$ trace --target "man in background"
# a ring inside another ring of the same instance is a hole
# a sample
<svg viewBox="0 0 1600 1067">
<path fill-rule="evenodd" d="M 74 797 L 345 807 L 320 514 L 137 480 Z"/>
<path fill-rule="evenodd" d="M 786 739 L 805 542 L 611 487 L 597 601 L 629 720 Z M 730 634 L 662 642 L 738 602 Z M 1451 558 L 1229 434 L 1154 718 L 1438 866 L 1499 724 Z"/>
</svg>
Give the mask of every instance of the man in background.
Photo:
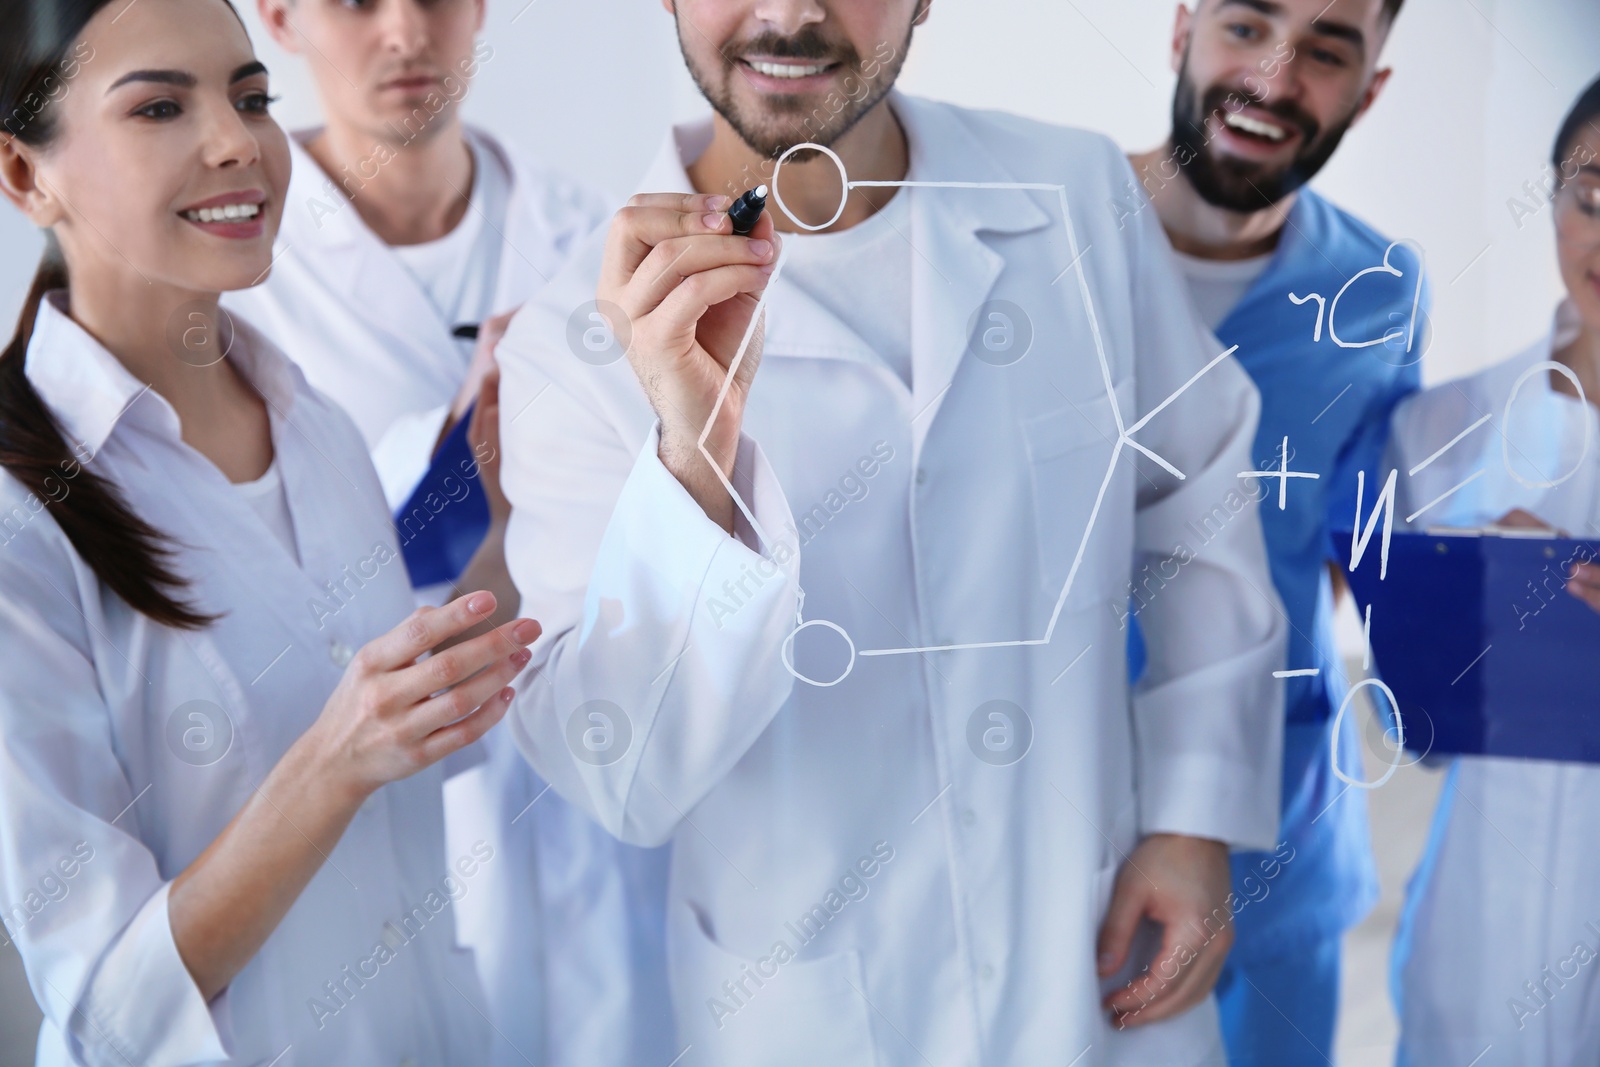
<svg viewBox="0 0 1600 1067">
<path fill-rule="evenodd" d="M 1348 550 L 1331 533 L 1355 527 L 1357 472 L 1365 471 L 1365 508 L 1370 509 L 1386 480 L 1378 468 L 1392 407 L 1420 384 L 1418 364 L 1425 346 L 1425 286 L 1417 250 L 1398 246 L 1305 187 L 1379 95 L 1391 73 L 1377 64 L 1403 0 L 1204 0 L 1178 8 L 1171 53 L 1178 79 L 1168 142 L 1131 158 L 1145 195 L 1135 190 L 1111 207 L 1124 224 L 1154 205 L 1203 319 L 1245 367 L 1262 395 L 1262 413 L 1252 458 L 1267 492 L 1260 507 L 1274 581 L 1289 617 L 1288 671 L 1303 672 L 1286 680 L 1282 842 L 1274 852 L 1233 855 L 1237 941 L 1216 986 L 1226 1040 L 1234 1067 L 1320 1065 L 1331 1061 L 1339 993 L 1341 938 L 1370 911 L 1378 893 L 1364 792 L 1336 781 L 1329 746 L 1350 778 L 1362 778 L 1357 716 L 1347 713 L 1338 739 L 1330 725 L 1348 690 L 1334 639 L 1335 570 Z"/>
<path fill-rule="evenodd" d="M 261 19 L 280 46 L 306 57 L 326 123 L 291 134 L 293 171 L 270 277 L 263 285 L 231 295 L 225 305 L 263 330 L 303 368 L 311 384 L 345 406 L 368 441 L 397 524 L 420 600 L 437 602 L 453 584 L 495 591 L 508 619 L 518 606 L 502 557 L 505 510 L 496 483 L 498 433 L 492 347 L 510 312 L 542 287 L 607 210 L 599 197 L 461 118 L 460 104 L 479 69 L 498 60 L 491 44 L 474 40 L 485 22 L 484 0 L 258 0 Z M 669 1061 L 676 1050 L 651 1045 L 652 1026 L 661 1016 L 659 909 L 637 903 L 641 887 L 658 885 L 666 857 L 620 844 L 546 787 L 517 754 L 503 728 L 484 738 L 487 759 L 446 783 L 447 839 L 451 861 L 494 849 L 454 906 L 461 941 L 474 951 L 493 1017 L 493 1065 L 626 1065 Z M 479 547 L 462 574 L 411 554 L 412 539 L 441 527 L 471 527 L 469 506 L 451 491 L 469 485 L 488 496 L 488 527 L 471 529 Z M 406 505 L 432 464 L 436 448 L 476 400 L 483 412 L 473 427 L 475 474 L 456 471 L 422 511 Z"/>
</svg>

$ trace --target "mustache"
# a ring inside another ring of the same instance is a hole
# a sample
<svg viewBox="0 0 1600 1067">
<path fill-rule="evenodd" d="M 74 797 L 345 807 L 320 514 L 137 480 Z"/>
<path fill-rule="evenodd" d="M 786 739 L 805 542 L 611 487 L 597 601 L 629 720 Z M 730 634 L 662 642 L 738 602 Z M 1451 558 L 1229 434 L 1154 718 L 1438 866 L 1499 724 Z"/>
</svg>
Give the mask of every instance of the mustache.
<svg viewBox="0 0 1600 1067">
<path fill-rule="evenodd" d="M 1299 130 L 1306 145 L 1314 142 L 1321 131 L 1320 122 L 1308 112 L 1291 101 L 1272 101 L 1245 89 L 1233 89 L 1217 86 L 1208 90 L 1202 99 L 1198 114 L 1193 120 L 1196 131 L 1203 131 L 1205 119 L 1214 114 L 1219 115 L 1231 113 L 1237 110 L 1229 105 L 1241 98 L 1253 106 L 1272 115 Z"/>
<path fill-rule="evenodd" d="M 809 26 L 794 35 L 785 36 L 770 32 L 761 33 L 747 41 L 724 49 L 723 53 L 732 62 L 734 57 L 751 53 L 784 59 L 805 60 L 815 62 L 837 62 L 847 66 L 859 66 L 859 53 L 847 42 L 834 42 L 829 40 L 814 26 Z"/>
</svg>

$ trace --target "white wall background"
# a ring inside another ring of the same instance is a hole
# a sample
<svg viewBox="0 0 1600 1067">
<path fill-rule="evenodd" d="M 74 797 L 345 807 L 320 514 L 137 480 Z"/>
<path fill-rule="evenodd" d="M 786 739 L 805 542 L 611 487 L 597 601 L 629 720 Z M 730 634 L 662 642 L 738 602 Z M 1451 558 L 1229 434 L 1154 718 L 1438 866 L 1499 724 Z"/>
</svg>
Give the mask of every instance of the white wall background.
<svg viewBox="0 0 1600 1067">
<path fill-rule="evenodd" d="M 1408 0 L 1385 57 L 1397 71 L 1377 109 L 1351 134 L 1317 184 L 1321 190 L 1394 237 L 1416 238 L 1426 249 L 1436 296 L 1436 340 L 1426 366 L 1430 380 L 1452 377 L 1502 357 L 1544 332 L 1558 291 L 1548 209 L 1518 230 L 1506 205 L 1527 180 L 1538 179 L 1560 118 L 1583 85 L 1600 71 L 1600 4 L 1593 0 Z M 485 38 L 494 48 L 465 107 L 469 118 L 520 142 L 547 160 L 618 195 L 625 194 L 657 148 L 667 123 L 704 107 L 679 60 L 671 19 L 655 0 L 491 0 Z M 1101 130 L 1131 149 L 1153 146 L 1165 133 L 1173 80 L 1165 58 L 1175 0 L 936 0 L 929 24 L 919 29 L 901 85 L 910 92 Z M 304 69 L 260 32 L 251 0 L 238 0 L 282 100 L 275 108 L 281 122 L 292 127 L 316 121 L 317 109 Z M 0 329 L 8 330 L 38 255 L 39 238 L 19 215 L 0 210 Z"/>
</svg>

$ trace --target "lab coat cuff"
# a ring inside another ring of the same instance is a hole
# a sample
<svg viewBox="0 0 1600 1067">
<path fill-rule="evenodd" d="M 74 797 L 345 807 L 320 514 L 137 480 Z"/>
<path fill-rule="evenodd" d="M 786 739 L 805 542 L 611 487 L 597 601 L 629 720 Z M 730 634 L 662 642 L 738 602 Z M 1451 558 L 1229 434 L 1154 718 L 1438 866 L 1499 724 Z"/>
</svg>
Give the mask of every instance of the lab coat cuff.
<svg viewBox="0 0 1600 1067">
<path fill-rule="evenodd" d="M 792 517 L 775 472 L 754 440 L 741 436 L 731 481 L 745 502 L 755 523 L 740 515 L 733 534 L 711 519 L 697 501 L 659 459 L 659 426 L 653 428 L 617 501 L 592 574 L 586 616 L 594 619 L 607 599 L 633 604 L 636 617 L 658 619 L 649 654 L 674 658 L 689 640 L 690 629 L 706 625 L 725 636 L 714 647 L 731 650 L 739 645 L 734 634 L 763 635 L 774 612 L 793 618 L 798 592 L 799 553 L 794 544 L 775 539 L 764 555 L 758 548 L 757 526 L 774 539 L 792 525 Z"/>
<path fill-rule="evenodd" d="M 1279 790 L 1261 768 L 1197 752 L 1141 761 L 1139 800 L 1139 832 L 1141 837 L 1159 833 L 1174 834 L 1221 841 L 1235 851 L 1272 850 L 1279 842 Z"/>
<path fill-rule="evenodd" d="M 180 955 L 172 933 L 168 907 L 170 881 L 153 894 L 120 935 L 111 953 L 103 960 L 70 1024 L 73 1036 L 87 1063 L 137 1063 L 151 1066 L 231 1060 L 235 1048 L 226 989 L 207 1004 Z M 110 1056 L 95 1056 L 93 1050 L 115 1046 Z"/>
<path fill-rule="evenodd" d="M 394 421 L 372 449 L 372 457 L 389 510 L 392 515 L 405 504 L 430 467 L 434 451 L 451 410 L 447 404 L 432 409 L 401 416 Z"/>
<path fill-rule="evenodd" d="M 746 508 L 735 501 L 733 535 L 711 520 L 687 490 L 659 459 L 659 422 L 652 429 L 620 498 L 612 519 L 638 520 L 634 529 L 648 533 L 653 545 L 664 544 L 669 530 L 686 534 L 715 553 L 734 540 L 751 554 L 735 553 L 751 564 L 756 556 L 773 555 L 786 570 L 798 571 L 788 563 L 799 555 L 793 539 L 785 536 L 792 523 L 792 515 L 776 474 L 756 441 L 742 433 L 737 446 L 734 469 L 729 479 Z M 681 560 L 687 569 L 682 577 L 697 584 L 705 575 L 705 560 L 697 553 L 673 553 L 671 558 Z M 658 551 L 651 551 L 648 557 L 664 564 L 668 559 Z M 759 531 L 766 533 L 769 543 L 763 546 Z"/>
</svg>

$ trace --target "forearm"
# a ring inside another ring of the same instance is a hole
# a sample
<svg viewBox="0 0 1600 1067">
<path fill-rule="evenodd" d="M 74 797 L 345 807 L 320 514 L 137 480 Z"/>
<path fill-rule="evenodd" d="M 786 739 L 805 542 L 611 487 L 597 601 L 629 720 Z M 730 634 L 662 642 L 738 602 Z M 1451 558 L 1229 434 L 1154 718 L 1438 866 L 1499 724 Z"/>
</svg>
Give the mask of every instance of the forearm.
<svg viewBox="0 0 1600 1067">
<path fill-rule="evenodd" d="M 332 775 L 320 755 L 314 727 L 293 745 L 221 834 L 175 879 L 169 894 L 169 919 L 178 951 L 206 1001 L 216 997 L 257 953 L 334 848 L 367 794 Z"/>
<path fill-rule="evenodd" d="M 712 464 L 700 450 L 698 439 L 672 435 L 663 421 L 661 443 L 657 454 L 663 465 L 680 483 L 711 520 L 731 534 L 734 528 L 735 514 L 734 502 Z M 722 473 L 731 479 L 737 447 L 737 427 L 735 427 L 734 444 L 725 448 L 726 458 L 722 460 Z M 715 447 L 707 447 L 716 455 Z"/>
</svg>

